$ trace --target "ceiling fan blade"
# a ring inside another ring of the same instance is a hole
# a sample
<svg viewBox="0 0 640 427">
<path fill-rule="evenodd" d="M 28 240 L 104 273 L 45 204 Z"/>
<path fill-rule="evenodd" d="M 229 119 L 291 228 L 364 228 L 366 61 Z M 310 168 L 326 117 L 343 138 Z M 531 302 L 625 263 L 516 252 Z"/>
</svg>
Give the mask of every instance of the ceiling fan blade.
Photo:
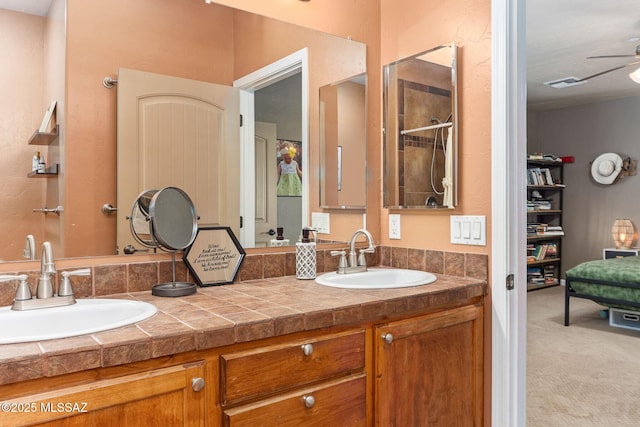
<svg viewBox="0 0 640 427">
<path fill-rule="evenodd" d="M 625 68 L 629 66 L 640 64 L 640 61 L 635 61 L 630 63 L 612 68 L 583 78 L 582 78 L 576 81 L 579 82 L 586 81 L 588 80 L 608 73 Z"/>
<path fill-rule="evenodd" d="M 637 56 L 635 55 L 600 55 L 598 56 L 590 56 L 586 58 L 588 59 L 592 59 L 611 58 L 633 58 Z"/>
</svg>

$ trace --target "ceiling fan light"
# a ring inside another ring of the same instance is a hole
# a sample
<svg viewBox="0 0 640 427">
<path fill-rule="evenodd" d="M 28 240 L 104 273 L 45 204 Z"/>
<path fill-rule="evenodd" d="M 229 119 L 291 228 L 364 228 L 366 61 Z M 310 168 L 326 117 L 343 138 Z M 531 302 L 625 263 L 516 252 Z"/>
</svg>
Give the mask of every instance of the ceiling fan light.
<svg viewBox="0 0 640 427">
<path fill-rule="evenodd" d="M 640 68 L 629 74 L 629 77 L 636 83 L 640 84 Z"/>
</svg>

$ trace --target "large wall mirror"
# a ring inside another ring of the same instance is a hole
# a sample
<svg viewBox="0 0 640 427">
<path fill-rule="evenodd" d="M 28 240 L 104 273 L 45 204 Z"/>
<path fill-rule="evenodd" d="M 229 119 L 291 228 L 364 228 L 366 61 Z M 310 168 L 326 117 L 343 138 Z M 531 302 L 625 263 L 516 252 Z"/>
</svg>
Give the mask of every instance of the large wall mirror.
<svg viewBox="0 0 640 427">
<path fill-rule="evenodd" d="M 456 45 L 446 44 L 384 66 L 384 206 L 388 208 L 410 208 L 439 209 L 453 208 L 458 205 L 457 188 L 457 154 L 458 138 Z"/>
<path fill-rule="evenodd" d="M 4 206 L 12 206 L 0 215 L 0 231 L 5 236 L 0 260 L 22 260 L 26 234 L 34 235 L 38 244 L 48 239 L 54 245 L 56 257 L 117 255 L 116 230 L 116 214 L 105 214 L 101 209 L 105 203 L 126 211 L 126 205 L 118 206 L 116 194 L 117 171 L 116 152 L 116 90 L 103 87 L 103 77 L 117 78 L 118 69 L 125 68 L 231 86 L 236 80 L 302 49 L 308 49 L 308 98 L 301 101 L 308 110 L 308 121 L 301 129 L 302 134 L 290 132 L 282 125 L 275 135 L 278 140 L 298 142 L 308 139 L 308 163 L 302 177 L 309 180 L 308 212 L 319 209 L 319 87 L 366 72 L 366 46 L 362 43 L 216 4 L 207 4 L 203 1 L 170 2 L 114 0 L 107 13 L 101 12 L 98 0 L 68 1 L 66 47 L 66 90 L 63 82 L 54 86 L 64 95 L 56 95 L 60 105 L 68 104 L 58 110 L 59 118 L 68 121 L 61 131 L 59 146 L 60 175 L 56 178 L 27 181 L 30 187 L 17 196 L 13 190 L 27 176 L 35 148 L 29 147 L 26 141 L 39 123 L 51 97 L 46 95 L 36 99 L 28 90 L 16 90 L 16 96 L 31 95 L 31 101 L 12 100 L 12 106 L 30 104 L 32 120 L 24 120 L 25 112 L 16 111 L 3 117 L 24 133 L 5 142 L 20 147 L 19 154 L 9 163 L 16 166 L 0 170 L 2 174 L 12 169 L 14 175 L 1 177 L 8 186 L 0 191 Z M 32 208 L 53 207 L 65 206 L 61 215 L 34 213 Z M 239 180 L 243 170 L 231 168 L 226 180 Z M 232 164 L 238 160 L 240 152 L 236 150 L 223 160 Z M 275 149 L 265 157 L 275 166 L 279 158 Z M 15 86 L 15 79 L 0 71 L 0 79 Z M 18 66 L 16 61 L 10 61 L 24 74 L 35 67 Z M 331 235 L 331 241 L 346 241 L 350 236 Z M 51 0 L 65 10 L 66 0 Z M 310 224 L 311 218 L 300 218 L 301 225 Z M 6 27 L 0 25 L 0 37 Z M 26 195 L 36 195 L 26 202 Z M 164 186 L 180 183 L 163 182 Z M 40 73 L 48 74 L 46 67 Z"/>
<path fill-rule="evenodd" d="M 366 204 L 366 75 L 363 73 L 345 80 L 320 87 L 320 204 L 322 208 L 345 209 L 365 209 Z"/>
</svg>

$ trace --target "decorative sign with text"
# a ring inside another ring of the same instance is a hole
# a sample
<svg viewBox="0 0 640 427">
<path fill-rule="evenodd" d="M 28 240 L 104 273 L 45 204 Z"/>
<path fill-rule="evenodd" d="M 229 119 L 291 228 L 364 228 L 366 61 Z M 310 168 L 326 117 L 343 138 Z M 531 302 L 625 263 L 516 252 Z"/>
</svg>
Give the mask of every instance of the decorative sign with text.
<svg viewBox="0 0 640 427">
<path fill-rule="evenodd" d="M 245 256 L 245 252 L 233 233 L 230 227 L 199 227 L 193 243 L 184 253 L 183 259 L 196 280 L 199 286 L 210 286 L 228 283 L 232 283 Z"/>
</svg>

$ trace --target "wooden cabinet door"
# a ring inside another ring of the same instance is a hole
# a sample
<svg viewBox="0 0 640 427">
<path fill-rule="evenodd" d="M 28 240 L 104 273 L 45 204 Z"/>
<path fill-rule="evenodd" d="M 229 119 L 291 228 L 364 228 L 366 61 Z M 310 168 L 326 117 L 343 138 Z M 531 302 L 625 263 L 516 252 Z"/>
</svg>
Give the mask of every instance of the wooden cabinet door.
<svg viewBox="0 0 640 427">
<path fill-rule="evenodd" d="M 481 426 L 483 421 L 483 307 L 478 305 L 464 307 L 381 325 L 375 328 L 375 395 L 374 412 L 375 425 L 383 427 L 430 426 Z"/>
<path fill-rule="evenodd" d="M 15 408 L 16 412 L 3 412 L 0 416 L 0 425 L 22 426 L 27 425 L 39 425 L 72 427 L 97 426 L 134 426 L 139 427 L 176 426 L 203 426 L 205 417 L 204 392 L 195 391 L 191 381 L 195 378 L 204 378 L 204 361 L 195 363 L 159 369 L 148 372 L 101 380 L 91 383 L 68 387 L 10 400 L 4 400 L 4 408 Z"/>
</svg>

